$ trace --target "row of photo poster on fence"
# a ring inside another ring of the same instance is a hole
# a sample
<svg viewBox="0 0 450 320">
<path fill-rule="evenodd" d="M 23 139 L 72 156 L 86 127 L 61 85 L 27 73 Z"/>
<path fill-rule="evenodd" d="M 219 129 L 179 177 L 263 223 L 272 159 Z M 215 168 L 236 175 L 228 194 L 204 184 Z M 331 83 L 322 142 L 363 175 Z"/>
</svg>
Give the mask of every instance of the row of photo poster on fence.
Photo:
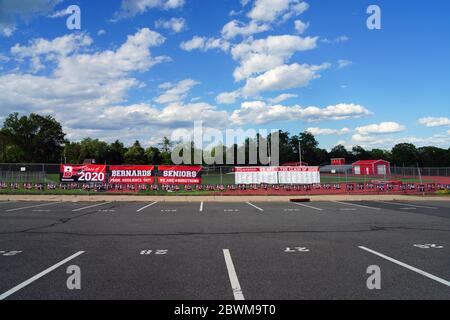
<svg viewBox="0 0 450 320">
<path fill-rule="evenodd" d="M 235 168 L 235 183 L 238 184 L 313 184 L 320 183 L 320 172 L 319 167 L 310 167 L 303 166 L 299 167 L 241 167 Z"/>
<path fill-rule="evenodd" d="M 70 182 L 91 183 L 103 183 L 107 182 L 111 184 L 152 184 L 156 182 L 160 184 L 202 184 L 201 174 L 202 166 L 159 166 L 157 167 L 149 165 L 129 165 L 123 166 L 87 164 L 79 165 L 74 165 L 64 164 L 60 166 L 60 181 L 68 183 Z"/>
</svg>

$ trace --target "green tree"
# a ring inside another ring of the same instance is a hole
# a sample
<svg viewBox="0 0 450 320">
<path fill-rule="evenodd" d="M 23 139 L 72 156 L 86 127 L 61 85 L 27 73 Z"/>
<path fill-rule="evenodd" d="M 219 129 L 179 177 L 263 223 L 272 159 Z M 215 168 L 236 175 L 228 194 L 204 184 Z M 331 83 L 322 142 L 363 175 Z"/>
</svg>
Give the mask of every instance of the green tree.
<svg viewBox="0 0 450 320">
<path fill-rule="evenodd" d="M 352 149 L 352 153 L 356 160 L 369 160 L 370 158 L 370 153 L 360 146 L 354 146 Z"/>
<path fill-rule="evenodd" d="M 382 159 L 391 162 L 391 155 L 389 151 L 380 149 L 371 149 L 373 150 L 369 151 L 370 157 L 372 159 Z"/>
<path fill-rule="evenodd" d="M 43 116 L 33 113 L 28 116 L 19 117 L 19 113 L 13 113 L 8 116 L 4 122 L 3 132 L 10 144 L 16 147 L 16 150 L 21 150 L 15 154 L 20 155 L 18 161 L 34 163 L 39 162 L 59 162 L 61 158 L 63 147 L 66 141 L 64 132 L 60 123 L 50 116 Z"/>
<path fill-rule="evenodd" d="M 161 152 L 158 148 L 154 147 L 150 147 L 145 150 L 145 154 L 147 158 L 148 163 L 154 165 L 161 165 L 162 163 L 162 157 Z"/>
<path fill-rule="evenodd" d="M 106 157 L 106 163 L 113 165 L 120 165 L 124 163 L 125 152 L 128 150 L 124 147 L 124 144 L 118 140 L 117 140 L 109 145 L 108 145 Z"/>
<path fill-rule="evenodd" d="M 332 148 L 329 154 L 329 157 L 330 159 L 335 158 L 342 158 L 349 159 L 349 153 L 343 145 L 336 145 L 336 146 Z"/>
<path fill-rule="evenodd" d="M 126 164 L 138 164 L 136 165 L 143 164 L 147 164 L 147 158 L 145 152 L 145 151 L 142 147 L 139 141 L 136 141 L 126 152 L 124 156 Z"/>
<path fill-rule="evenodd" d="M 2 130 L 4 129 L 0 129 L 0 161 L 3 162 L 7 162 L 6 155 L 6 151 L 8 146 L 8 142 L 9 142 L 7 134 Z"/>
<path fill-rule="evenodd" d="M 413 144 L 406 143 L 402 143 L 395 146 L 394 146 L 391 152 L 392 156 L 392 160 L 396 166 L 416 166 L 418 162 L 418 152 L 416 148 Z"/>
<path fill-rule="evenodd" d="M 441 167 L 450 166 L 450 165 L 446 160 L 447 150 L 431 146 L 426 147 L 422 147 L 418 149 L 419 164 L 424 167 Z"/>
<path fill-rule="evenodd" d="M 299 137 L 299 141 L 301 146 L 302 160 L 304 162 L 306 162 L 311 165 L 319 163 L 320 159 L 317 148 L 319 144 L 312 133 L 306 131 L 302 133 L 301 133 Z"/>
<path fill-rule="evenodd" d="M 80 143 L 76 142 L 69 142 L 71 143 L 67 143 L 64 149 L 64 153 L 63 160 L 64 163 L 74 164 L 78 164 L 82 162 L 81 155 L 81 147 Z"/>
<path fill-rule="evenodd" d="M 105 163 L 108 151 L 108 144 L 105 142 L 98 139 L 86 138 L 81 141 L 80 146 L 80 160 L 82 161 L 85 159 L 95 159 L 97 164 Z"/>
<path fill-rule="evenodd" d="M 167 165 L 168 165 L 172 164 L 171 155 L 173 144 L 168 137 L 164 137 L 163 140 L 158 146 L 160 146 L 161 153 L 162 159 L 162 164 Z"/>
</svg>

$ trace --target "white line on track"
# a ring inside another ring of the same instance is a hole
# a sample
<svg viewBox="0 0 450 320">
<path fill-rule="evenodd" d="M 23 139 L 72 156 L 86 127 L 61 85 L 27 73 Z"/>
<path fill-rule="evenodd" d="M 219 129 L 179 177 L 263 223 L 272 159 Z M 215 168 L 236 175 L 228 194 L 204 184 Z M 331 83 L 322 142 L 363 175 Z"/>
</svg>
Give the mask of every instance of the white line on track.
<svg viewBox="0 0 450 320">
<path fill-rule="evenodd" d="M 223 252 L 227 268 L 230 281 L 234 296 L 235 300 L 245 300 L 242 290 L 240 285 L 230 253 L 228 249 L 223 249 Z"/>
<path fill-rule="evenodd" d="M 401 206 L 405 206 L 418 208 L 433 209 L 438 209 L 435 207 L 423 206 L 408 204 L 396 202 L 390 202 L 382 201 L 378 201 L 378 202 L 386 204 L 389 204 Z"/>
<path fill-rule="evenodd" d="M 83 251 L 79 251 L 73 255 L 48 268 L 40 273 L 25 281 L 15 287 L 0 295 L 0 300 L 3 300 L 20 290 L 41 278 L 63 265 L 79 256 L 85 252 Z"/>
<path fill-rule="evenodd" d="M 335 203 L 351 206 L 359 207 L 368 209 L 377 210 L 381 210 L 381 208 L 373 207 L 366 206 L 352 203 L 336 201 L 332 201 Z"/>
<path fill-rule="evenodd" d="M 249 202 L 246 202 L 247 204 L 253 207 L 262 212 L 265 211 L 263 209 Z"/>
<path fill-rule="evenodd" d="M 308 205 L 302 203 L 292 202 L 293 204 L 304 207 L 312 209 L 319 211 L 323 211 L 324 209 Z"/>
<path fill-rule="evenodd" d="M 81 211 L 83 210 L 92 208 L 105 205 L 112 203 L 112 201 L 108 201 L 110 202 L 105 202 L 89 206 L 76 209 L 72 210 L 72 212 L 76 212 Z"/>
<path fill-rule="evenodd" d="M 62 202 L 54 202 L 50 203 L 43 204 L 37 205 L 35 205 L 23 207 L 6 210 L 6 212 L 10 212 L 22 210 L 27 209 L 41 207 L 53 205 L 59 204 Z"/>
<path fill-rule="evenodd" d="M 138 212 L 138 213 L 158 203 L 159 202 L 155 202 L 151 203 L 137 210 L 136 212 Z"/>
<path fill-rule="evenodd" d="M 204 203 L 203 200 L 200 204 L 200 206 L 199 211 L 202 212 L 203 212 Z"/>
<path fill-rule="evenodd" d="M 15 203 L 17 202 L 15 201 L 6 201 L 4 202 L 0 202 L 0 206 L 2 204 Z"/>
<path fill-rule="evenodd" d="M 402 262 L 385 255 L 363 246 L 359 246 L 360 249 L 364 250 L 396 264 L 403 267 L 422 275 L 440 283 L 450 287 L 450 282 L 448 281 L 433 275 L 429 273 L 414 267 Z"/>
</svg>

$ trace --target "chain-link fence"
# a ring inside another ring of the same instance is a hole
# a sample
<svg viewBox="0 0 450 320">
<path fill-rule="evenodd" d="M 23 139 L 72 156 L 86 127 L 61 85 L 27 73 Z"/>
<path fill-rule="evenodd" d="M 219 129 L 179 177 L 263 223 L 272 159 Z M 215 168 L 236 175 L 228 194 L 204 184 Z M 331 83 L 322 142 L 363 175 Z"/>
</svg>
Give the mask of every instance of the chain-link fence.
<svg viewBox="0 0 450 320">
<path fill-rule="evenodd" d="M 322 166 L 320 169 L 322 183 L 356 183 L 360 182 L 364 183 L 376 180 L 377 181 L 399 180 L 403 182 L 415 182 L 420 183 L 433 182 L 438 177 L 450 177 L 450 168 L 429 168 L 407 167 L 400 167 L 392 166 L 389 171 L 384 175 L 354 175 L 351 164 L 343 166 Z M 60 176 L 59 172 L 60 168 L 60 164 L 0 164 L 0 182 L 7 183 L 60 183 Z M 202 171 L 202 183 L 210 185 L 230 185 L 235 184 L 234 166 L 205 166 Z"/>
</svg>

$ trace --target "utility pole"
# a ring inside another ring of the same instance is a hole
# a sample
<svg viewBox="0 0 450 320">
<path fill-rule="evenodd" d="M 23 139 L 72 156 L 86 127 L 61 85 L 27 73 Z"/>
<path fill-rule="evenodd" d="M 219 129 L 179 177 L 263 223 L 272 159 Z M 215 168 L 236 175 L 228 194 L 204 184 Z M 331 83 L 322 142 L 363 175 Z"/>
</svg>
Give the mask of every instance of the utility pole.
<svg viewBox="0 0 450 320">
<path fill-rule="evenodd" d="M 299 139 L 299 146 L 298 144 L 299 150 L 299 155 L 300 167 L 302 164 L 302 156 L 301 147 L 301 143 Z"/>
</svg>

